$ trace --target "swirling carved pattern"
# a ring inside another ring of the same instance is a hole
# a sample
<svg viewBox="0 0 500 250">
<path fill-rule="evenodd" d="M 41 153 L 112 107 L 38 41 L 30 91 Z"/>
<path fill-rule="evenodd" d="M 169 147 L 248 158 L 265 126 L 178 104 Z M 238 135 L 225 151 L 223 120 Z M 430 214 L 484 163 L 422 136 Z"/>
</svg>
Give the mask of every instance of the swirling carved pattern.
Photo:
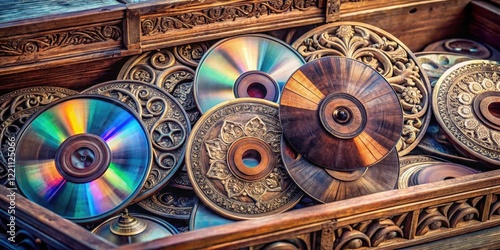
<svg viewBox="0 0 500 250">
<path fill-rule="evenodd" d="M 302 11 L 307 10 L 312 7 L 318 6 L 318 0 L 272 0 L 272 1 L 237 4 L 231 5 L 225 5 L 197 11 L 193 11 L 175 16 L 166 16 L 141 19 L 141 36 L 149 36 L 161 33 L 165 33 L 171 30 L 177 29 L 189 29 L 199 25 L 203 25 L 228 21 L 233 21 L 239 18 L 248 18 L 264 16 L 274 14 L 278 14 L 296 10 Z"/>
<path fill-rule="evenodd" d="M 198 200 L 196 196 L 192 191 L 182 190 L 171 187 L 166 187 L 147 198 L 143 200 L 138 203 L 141 207 L 149 211 L 164 217 L 178 219 L 188 219 L 194 206 Z"/>
<path fill-rule="evenodd" d="M 360 23 L 343 22 L 324 25 L 310 31 L 295 41 L 292 45 L 308 61 L 327 56 L 343 56 L 359 60 L 370 66 L 382 74 L 391 85 L 398 95 L 403 111 L 404 122 L 402 135 L 396 147 L 400 156 L 406 155 L 415 147 L 423 136 L 430 120 L 429 103 L 430 85 L 425 75 L 420 69 L 411 51 L 394 37 L 386 32 L 375 27 Z"/>
<path fill-rule="evenodd" d="M 181 105 L 169 95 L 155 86 L 135 81 L 112 81 L 93 86 L 82 93 L 105 95 L 119 100 L 135 110 L 148 130 L 152 140 L 154 159 L 150 173 L 137 199 L 140 200 L 145 198 L 158 190 L 170 180 L 182 164 L 185 151 L 185 143 L 191 128 L 187 115 Z"/>
<path fill-rule="evenodd" d="M 72 30 L 68 31 L 40 36 L 23 38 L 16 38 L 0 39 L 0 56 L 16 56 L 33 54 L 47 51 L 53 49 L 63 47 L 94 43 L 105 42 L 111 40 L 117 41 L 122 39 L 122 33 L 120 25 L 105 25 L 88 28 Z"/>
<path fill-rule="evenodd" d="M 201 58 L 210 46 L 206 43 L 194 43 L 150 52 L 131 58 L 124 66 L 118 75 L 118 79 L 126 79 L 135 80 L 156 85 L 170 94 L 180 103 L 188 115 L 191 124 L 195 123 L 201 115 L 197 108 L 193 93 L 193 81 L 196 68 Z"/>
<path fill-rule="evenodd" d="M 389 241 L 396 238 L 404 238 L 404 232 L 402 231 L 403 223 L 407 216 L 407 212 L 390 218 L 383 218 L 365 221 L 352 225 L 337 229 L 337 240 L 335 243 L 335 249 L 355 249 L 363 247 L 378 247 L 382 242 Z"/>
</svg>

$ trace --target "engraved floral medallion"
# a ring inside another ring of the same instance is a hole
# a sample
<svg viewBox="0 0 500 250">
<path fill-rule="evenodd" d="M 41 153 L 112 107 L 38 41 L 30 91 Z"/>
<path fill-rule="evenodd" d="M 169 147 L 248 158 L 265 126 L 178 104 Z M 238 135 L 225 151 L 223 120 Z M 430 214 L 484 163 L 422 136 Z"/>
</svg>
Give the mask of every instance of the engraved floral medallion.
<svg viewBox="0 0 500 250">
<path fill-rule="evenodd" d="M 278 116 L 278 105 L 266 100 L 250 98 L 241 98 L 225 102 L 208 111 L 195 126 L 189 140 L 186 156 L 186 161 L 189 177 L 196 193 L 205 204 L 223 216 L 233 219 L 250 219 L 285 211 L 293 207 L 302 198 L 302 192 L 288 175 L 284 166 L 280 153 L 281 128 Z"/>
<path fill-rule="evenodd" d="M 308 62 L 326 56 L 339 56 L 352 58 L 360 61 L 370 66 L 386 78 L 396 92 L 403 111 L 403 131 L 401 137 L 396 146 L 399 156 L 405 155 L 414 149 L 424 135 L 431 117 L 429 101 L 430 97 L 430 83 L 425 74 L 421 69 L 415 57 L 409 49 L 392 35 L 378 28 L 364 23 L 348 22 L 338 22 L 318 27 L 306 33 L 296 40 L 292 45 Z"/>
</svg>

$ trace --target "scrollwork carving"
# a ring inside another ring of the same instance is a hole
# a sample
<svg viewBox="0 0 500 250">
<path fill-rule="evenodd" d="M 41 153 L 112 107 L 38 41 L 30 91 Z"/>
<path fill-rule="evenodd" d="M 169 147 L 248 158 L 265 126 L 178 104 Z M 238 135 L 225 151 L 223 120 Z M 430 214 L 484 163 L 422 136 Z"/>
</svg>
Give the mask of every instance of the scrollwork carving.
<svg viewBox="0 0 500 250">
<path fill-rule="evenodd" d="M 0 39 L 0 56 L 13 56 L 28 55 L 42 52 L 57 48 L 71 46 L 103 42 L 111 40 L 117 41 L 122 39 L 122 32 L 119 25 L 105 25 L 79 29 L 56 33 L 33 37 L 21 38 L 12 38 Z"/>
<path fill-rule="evenodd" d="M 153 213 L 160 215 L 164 217 L 178 219 L 188 219 L 194 206 L 198 200 L 196 196 L 192 191 L 186 190 L 182 190 L 168 186 L 157 192 L 150 197 L 143 200 L 138 203 L 138 205 L 147 210 Z"/>
<path fill-rule="evenodd" d="M 161 33 L 165 33 L 170 30 L 179 29 L 189 29 L 199 25 L 203 25 L 228 21 L 232 21 L 238 18 L 250 18 L 283 13 L 291 11 L 295 9 L 302 11 L 306 10 L 314 6 L 318 6 L 318 0 L 274 0 L 263 2 L 245 3 L 213 7 L 209 9 L 205 9 L 181 14 L 174 16 L 165 16 L 141 19 L 141 36 L 149 36 Z"/>
<path fill-rule="evenodd" d="M 370 66 L 383 75 L 393 88 L 398 96 L 402 107 L 404 120 L 402 136 L 396 146 L 399 155 L 402 156 L 410 152 L 424 135 L 430 119 L 429 106 L 429 95 L 430 85 L 425 75 L 420 69 L 411 51 L 394 37 L 386 32 L 375 27 L 360 23 L 343 22 L 324 25 L 310 31 L 299 38 L 291 45 L 308 61 L 327 56 L 341 56 L 356 59 Z"/>
</svg>

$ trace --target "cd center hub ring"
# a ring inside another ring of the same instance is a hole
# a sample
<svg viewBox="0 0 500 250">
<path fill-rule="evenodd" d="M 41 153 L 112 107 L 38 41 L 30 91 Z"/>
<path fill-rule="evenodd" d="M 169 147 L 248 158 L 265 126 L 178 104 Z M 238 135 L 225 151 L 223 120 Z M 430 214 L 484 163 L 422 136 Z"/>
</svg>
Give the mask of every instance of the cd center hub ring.
<svg viewBox="0 0 500 250">
<path fill-rule="evenodd" d="M 332 93 L 323 99 L 320 104 L 319 111 L 319 115 L 322 126 L 331 134 L 336 137 L 342 139 L 350 139 L 360 134 L 365 128 L 367 121 L 367 116 L 366 111 L 362 103 L 354 97 L 346 93 Z"/>
<path fill-rule="evenodd" d="M 227 160 L 230 170 L 239 178 L 247 181 L 258 180 L 268 175 L 273 169 L 275 164 L 273 151 L 267 143 L 260 139 L 252 137 L 245 137 L 234 142 L 230 147 L 227 154 Z M 247 160 L 249 160 L 254 164 L 249 164 Z"/>
<path fill-rule="evenodd" d="M 279 88 L 277 82 L 268 74 L 264 72 L 256 70 L 248 71 L 240 75 L 236 80 L 234 87 L 234 93 L 236 98 L 249 97 L 259 98 L 275 102 L 277 102 L 279 97 Z"/>
<path fill-rule="evenodd" d="M 107 169 L 111 161 L 111 152 L 107 144 L 98 135 L 87 133 L 70 136 L 58 148 L 55 158 L 56 168 L 63 177 L 69 181 L 77 183 L 86 183 L 94 180 L 100 177 Z"/>
<path fill-rule="evenodd" d="M 481 121 L 490 127 L 496 130 L 500 130 L 500 92 L 490 91 L 482 93 L 475 97 L 473 102 L 473 106 L 474 112 L 478 116 Z"/>
</svg>

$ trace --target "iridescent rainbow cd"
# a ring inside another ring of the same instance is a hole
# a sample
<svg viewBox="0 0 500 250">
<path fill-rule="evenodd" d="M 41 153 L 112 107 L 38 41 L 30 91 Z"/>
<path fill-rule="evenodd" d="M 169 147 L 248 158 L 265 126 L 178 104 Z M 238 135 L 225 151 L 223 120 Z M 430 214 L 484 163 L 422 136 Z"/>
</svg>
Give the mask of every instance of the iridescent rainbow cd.
<svg viewBox="0 0 500 250">
<path fill-rule="evenodd" d="M 123 209 L 139 192 L 149 173 L 152 158 L 151 143 L 146 129 L 134 113 L 121 103 L 110 98 L 94 95 L 81 95 L 63 99 L 46 107 L 35 115 L 28 121 L 20 134 L 16 147 L 16 177 L 18 188 L 30 200 L 68 219 L 78 223 L 86 223 L 101 219 Z"/>
<path fill-rule="evenodd" d="M 208 50 L 200 61 L 194 80 L 194 96 L 199 109 L 203 114 L 212 107 L 225 101 L 241 97 L 251 97 L 265 99 L 271 101 L 278 102 L 282 88 L 292 73 L 301 66 L 305 64 L 303 57 L 289 45 L 275 38 L 265 35 L 246 35 L 225 39 L 215 44 Z"/>
</svg>

